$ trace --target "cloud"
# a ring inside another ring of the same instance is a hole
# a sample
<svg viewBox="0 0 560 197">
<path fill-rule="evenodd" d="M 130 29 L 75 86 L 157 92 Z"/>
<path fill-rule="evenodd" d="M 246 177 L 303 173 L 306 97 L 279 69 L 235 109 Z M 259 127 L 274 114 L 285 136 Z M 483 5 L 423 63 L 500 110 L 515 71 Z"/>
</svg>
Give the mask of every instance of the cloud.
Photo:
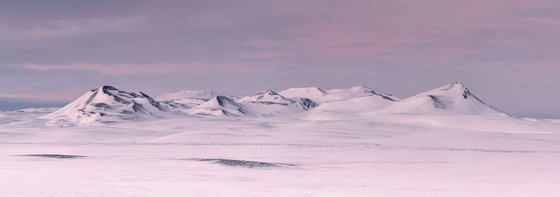
<svg viewBox="0 0 560 197">
<path fill-rule="evenodd" d="M 560 18 L 546 17 L 530 17 L 526 18 L 527 22 L 531 23 L 548 27 L 552 27 L 552 28 L 556 27 L 556 28 L 560 26 Z"/>
<path fill-rule="evenodd" d="M 222 73 L 226 72 L 228 73 L 251 72 L 261 72 L 267 69 L 266 67 L 260 69 L 252 65 L 244 64 L 213 64 L 191 63 L 163 63 L 141 64 L 107 64 L 85 63 L 72 63 L 70 64 L 25 64 L 21 65 L 22 68 L 41 71 L 56 70 L 94 71 L 99 73 L 107 75 L 154 74 L 185 73 L 213 73 L 211 72 Z"/>
<path fill-rule="evenodd" d="M 0 25 L 0 40 L 17 39 L 43 39 L 53 37 L 77 36 L 87 34 L 123 32 L 127 32 L 132 28 L 142 25 L 145 21 L 140 17 L 102 17 L 98 18 L 78 18 L 54 20 L 27 24 L 7 25 Z"/>
<path fill-rule="evenodd" d="M 349 3 L 338 1 L 321 2 L 313 1 L 312 6 L 305 7 L 308 14 L 299 15 L 304 19 L 302 23 L 282 30 L 286 36 L 280 40 L 275 38 L 261 38 L 250 40 L 244 44 L 253 49 L 245 52 L 243 56 L 269 59 L 276 58 L 370 58 L 393 61 L 416 60 L 440 64 L 470 61 L 477 62 L 483 59 L 491 59 L 495 61 L 508 62 L 512 59 L 526 58 L 523 63 L 553 54 L 537 54 L 526 48 L 536 45 L 546 45 L 551 40 L 559 39 L 559 34 L 553 34 L 560 29 L 555 26 L 560 17 L 536 17 L 530 14 L 517 15 L 526 10 L 545 9 L 553 4 L 553 1 L 526 2 L 493 0 L 493 1 L 353 1 Z M 545 31 L 534 26 L 545 25 L 549 28 Z M 551 46 L 551 50 L 559 50 L 558 46 Z"/>
</svg>

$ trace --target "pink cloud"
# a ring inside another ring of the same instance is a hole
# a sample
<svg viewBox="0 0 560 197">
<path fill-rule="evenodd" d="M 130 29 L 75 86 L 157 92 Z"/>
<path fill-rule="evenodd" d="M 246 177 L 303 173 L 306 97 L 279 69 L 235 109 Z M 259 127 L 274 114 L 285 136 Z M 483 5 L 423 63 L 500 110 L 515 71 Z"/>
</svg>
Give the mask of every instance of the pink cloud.
<svg viewBox="0 0 560 197">
<path fill-rule="evenodd" d="M 548 59 L 544 59 L 536 61 L 533 65 L 532 63 L 532 68 L 536 68 L 536 69 L 548 72 L 560 72 L 560 58 L 554 59 L 550 59 L 550 58 Z"/>
<path fill-rule="evenodd" d="M 22 65 L 23 68 L 34 70 L 89 70 L 98 72 L 104 74 L 148 74 L 152 73 L 157 74 L 195 72 L 207 72 L 211 71 L 220 72 L 247 72 L 258 71 L 255 66 L 242 64 L 213 64 L 191 63 L 165 63 L 143 64 L 105 64 L 83 63 L 74 63 L 72 64 L 26 64 Z"/>
<path fill-rule="evenodd" d="M 54 20 L 36 23 L 13 25 L 0 25 L 0 39 L 38 39 L 52 37 L 58 37 L 88 34 L 103 32 L 124 32 L 132 28 L 143 25 L 145 22 L 142 17 L 100 17 L 96 18 L 82 18 L 70 19 Z"/>
<path fill-rule="evenodd" d="M 532 23 L 537 25 L 541 25 L 547 27 L 553 28 L 557 28 L 560 27 L 560 18 L 546 17 L 528 17 L 526 20 L 527 22 Z"/>
<path fill-rule="evenodd" d="M 447 61 L 466 57 L 474 54 L 494 53 L 486 46 L 496 46 L 495 49 L 532 45 L 537 38 L 529 37 L 520 37 L 514 33 L 525 30 L 531 30 L 533 25 L 538 24 L 556 28 L 559 23 L 560 19 L 525 16 L 517 16 L 516 13 L 526 11 L 538 10 L 559 4 L 555 1 L 545 0 L 540 1 L 502 0 L 447 1 L 441 0 L 419 1 L 375 1 L 357 0 L 350 3 L 334 2 L 322 4 L 317 2 L 306 11 L 323 17 L 315 17 L 307 19 L 305 23 L 284 30 L 288 36 L 284 40 L 260 39 L 252 40 L 246 44 L 255 50 L 245 52 L 245 56 L 272 58 L 273 57 L 313 57 L 317 58 L 360 57 L 366 57 L 382 59 L 396 59 L 411 58 L 438 61 Z M 530 32 L 536 35 L 540 32 Z M 543 39 L 535 42 L 543 42 Z"/>
</svg>

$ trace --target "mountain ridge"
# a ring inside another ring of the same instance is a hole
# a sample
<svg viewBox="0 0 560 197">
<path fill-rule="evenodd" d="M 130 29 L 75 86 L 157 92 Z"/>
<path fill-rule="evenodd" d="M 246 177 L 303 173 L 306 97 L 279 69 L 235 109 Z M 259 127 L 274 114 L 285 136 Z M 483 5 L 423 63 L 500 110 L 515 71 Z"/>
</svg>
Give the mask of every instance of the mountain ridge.
<svg viewBox="0 0 560 197">
<path fill-rule="evenodd" d="M 128 92 L 106 85 L 89 91 L 69 104 L 40 118 L 54 122 L 73 123 L 77 124 L 122 122 L 140 120 L 161 119 L 185 116 L 263 117 L 307 113 L 351 113 L 368 112 L 380 114 L 428 114 L 437 113 L 483 115 L 498 114 L 507 114 L 486 103 L 476 96 L 462 83 L 455 82 L 403 99 L 398 98 L 388 94 L 380 94 L 365 86 L 356 86 L 344 89 L 338 89 L 324 90 L 317 87 L 290 88 L 278 93 L 272 90 L 265 90 L 251 95 L 236 97 L 229 95 L 224 95 L 219 92 L 206 90 L 184 91 L 161 95 L 155 98 L 141 92 Z"/>
</svg>

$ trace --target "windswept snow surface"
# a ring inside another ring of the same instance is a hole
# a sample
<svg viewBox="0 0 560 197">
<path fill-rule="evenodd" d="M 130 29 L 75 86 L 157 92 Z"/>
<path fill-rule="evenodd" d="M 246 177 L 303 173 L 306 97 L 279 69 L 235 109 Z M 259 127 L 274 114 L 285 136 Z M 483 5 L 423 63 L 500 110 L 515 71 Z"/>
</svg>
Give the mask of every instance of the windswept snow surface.
<svg viewBox="0 0 560 197">
<path fill-rule="evenodd" d="M 307 110 L 297 107 L 297 99 L 304 95 L 277 96 L 270 91 L 264 95 L 234 99 L 216 96 L 201 104 L 188 109 L 217 113 L 213 115 L 190 115 L 163 119 L 155 118 L 107 123 L 64 125 L 44 123 L 50 119 L 35 118 L 53 110 L 28 110 L 29 116 L 11 117 L 15 112 L 0 112 L 0 169 L 0 196 L 329 196 L 469 196 L 524 196 L 555 197 L 560 195 L 560 122 L 556 120 L 522 119 L 507 115 L 487 105 L 460 84 L 451 84 L 399 101 L 373 95 L 352 97 L 347 99 L 325 102 Z M 272 116 L 242 115 L 223 115 L 243 109 L 248 114 L 254 113 L 256 106 L 280 106 L 296 109 L 297 113 L 283 113 Z M 126 106 L 109 96 L 92 100 L 126 108 Z M 102 112 L 81 102 L 70 105 L 86 111 Z M 66 115 L 76 112 L 66 107 L 52 114 Z M 137 93 L 137 97 L 126 98 L 128 102 L 148 99 Z M 113 95 L 130 94 L 111 91 Z M 436 100 L 446 107 L 438 107 Z M 283 103 L 289 105 L 273 104 L 267 102 Z"/>
</svg>

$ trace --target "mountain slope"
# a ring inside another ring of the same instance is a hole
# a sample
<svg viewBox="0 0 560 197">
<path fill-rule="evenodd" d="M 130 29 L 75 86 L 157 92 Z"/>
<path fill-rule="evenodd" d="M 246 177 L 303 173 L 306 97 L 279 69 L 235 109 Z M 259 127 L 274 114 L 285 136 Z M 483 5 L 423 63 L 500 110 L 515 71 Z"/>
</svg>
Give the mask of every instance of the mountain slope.
<svg viewBox="0 0 560 197">
<path fill-rule="evenodd" d="M 142 92 L 138 93 L 122 91 L 110 86 L 103 86 L 99 88 L 89 91 L 80 97 L 64 107 L 49 114 L 41 117 L 41 119 L 47 119 L 53 122 L 63 123 L 66 122 L 82 124 L 96 122 L 107 123 L 134 120 L 155 119 L 168 117 L 172 114 L 166 105 L 155 100 Z"/>
<path fill-rule="evenodd" d="M 306 117 L 306 119 L 311 120 L 333 120 L 343 118 L 350 119 L 354 119 L 362 113 L 373 112 L 386 108 L 398 102 L 378 95 L 372 96 L 365 96 L 343 100 L 337 100 L 329 102 L 323 103 L 317 107 L 312 109 Z"/>
</svg>

